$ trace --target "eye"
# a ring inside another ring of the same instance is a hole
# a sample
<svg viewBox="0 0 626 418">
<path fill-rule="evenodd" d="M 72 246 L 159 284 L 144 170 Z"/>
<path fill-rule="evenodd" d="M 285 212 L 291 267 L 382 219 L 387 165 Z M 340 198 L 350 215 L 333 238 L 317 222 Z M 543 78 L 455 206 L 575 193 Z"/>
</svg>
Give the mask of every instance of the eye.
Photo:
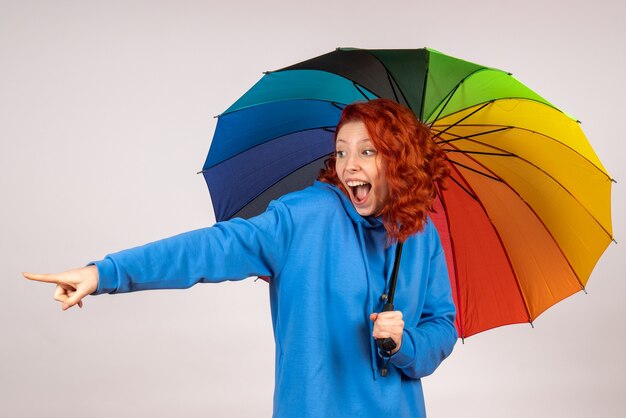
<svg viewBox="0 0 626 418">
<path fill-rule="evenodd" d="M 374 149 L 367 149 L 362 152 L 364 156 L 373 156 L 377 154 L 377 151 Z"/>
<path fill-rule="evenodd" d="M 335 155 L 337 158 L 341 158 L 345 156 L 345 151 L 336 150 Z"/>
</svg>

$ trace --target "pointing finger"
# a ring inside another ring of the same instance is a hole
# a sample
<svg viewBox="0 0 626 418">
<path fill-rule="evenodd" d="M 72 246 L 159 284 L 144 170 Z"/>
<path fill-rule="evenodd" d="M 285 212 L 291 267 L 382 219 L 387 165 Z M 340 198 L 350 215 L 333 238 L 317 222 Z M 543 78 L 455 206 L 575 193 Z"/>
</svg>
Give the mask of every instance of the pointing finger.
<svg viewBox="0 0 626 418">
<path fill-rule="evenodd" d="M 49 283 L 53 283 L 57 284 L 61 283 L 60 279 L 56 275 L 52 274 L 38 274 L 23 272 L 23 276 L 28 279 L 31 280 Z"/>
</svg>

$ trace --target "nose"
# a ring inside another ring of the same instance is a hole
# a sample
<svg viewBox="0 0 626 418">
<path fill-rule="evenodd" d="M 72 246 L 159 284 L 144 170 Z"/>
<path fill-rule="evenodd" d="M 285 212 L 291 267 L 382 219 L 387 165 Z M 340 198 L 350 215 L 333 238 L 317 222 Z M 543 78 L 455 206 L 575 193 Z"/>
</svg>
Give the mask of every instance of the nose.
<svg viewBox="0 0 626 418">
<path fill-rule="evenodd" d="M 359 170 L 360 168 L 358 157 L 354 154 L 356 153 L 349 153 L 346 158 L 346 169 L 350 172 L 355 172 Z"/>
</svg>

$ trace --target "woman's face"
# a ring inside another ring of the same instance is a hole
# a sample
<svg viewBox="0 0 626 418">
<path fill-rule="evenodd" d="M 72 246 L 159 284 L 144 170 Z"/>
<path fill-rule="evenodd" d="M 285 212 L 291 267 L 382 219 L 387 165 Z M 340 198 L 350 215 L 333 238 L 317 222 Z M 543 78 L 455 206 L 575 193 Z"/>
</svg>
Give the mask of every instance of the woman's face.
<svg viewBox="0 0 626 418">
<path fill-rule="evenodd" d="M 350 198 L 358 213 L 362 216 L 379 215 L 385 206 L 388 196 L 388 188 L 385 173 L 386 165 L 374 146 L 364 123 L 359 121 L 345 123 L 340 129 L 337 135 L 336 148 L 336 171 L 339 179 L 347 190 Z"/>
</svg>

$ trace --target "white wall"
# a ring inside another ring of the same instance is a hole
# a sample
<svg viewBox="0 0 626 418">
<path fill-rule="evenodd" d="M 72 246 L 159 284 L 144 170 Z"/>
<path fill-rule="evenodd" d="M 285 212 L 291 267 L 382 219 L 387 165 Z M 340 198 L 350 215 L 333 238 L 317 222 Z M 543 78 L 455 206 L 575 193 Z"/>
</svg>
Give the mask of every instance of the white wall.
<svg viewBox="0 0 626 418">
<path fill-rule="evenodd" d="M 270 416 L 273 379 L 273 346 L 266 285 L 261 282 L 199 286 L 187 291 L 166 291 L 86 298 L 84 309 L 62 312 L 52 298 L 53 287 L 22 280 L 20 271 L 55 272 L 85 264 L 107 253 L 213 223 L 209 195 L 199 174 L 216 123 L 212 116 L 224 110 L 269 69 L 276 69 L 345 46 L 368 48 L 410 48 L 428 46 L 448 54 L 509 71 L 558 106 L 582 120 L 584 130 L 612 176 L 626 181 L 624 134 L 625 4 L 619 0 L 435 1 L 335 1 L 295 2 L 236 0 L 224 1 L 19 1 L 0 0 L 0 150 L 1 222 L 0 245 L 3 296 L 0 311 L 0 417 L 204 417 L 208 416 L 255 417 Z M 586 295 L 578 294 L 544 313 L 534 325 L 505 327 L 470 338 L 424 383 L 429 417 L 620 417 L 625 376 L 624 250 L 621 244 L 610 246 L 593 273 Z M 624 239 L 625 197 L 621 181 L 613 189 L 614 236 Z M 232 342 L 225 348 L 216 344 L 218 337 Z"/>
</svg>

